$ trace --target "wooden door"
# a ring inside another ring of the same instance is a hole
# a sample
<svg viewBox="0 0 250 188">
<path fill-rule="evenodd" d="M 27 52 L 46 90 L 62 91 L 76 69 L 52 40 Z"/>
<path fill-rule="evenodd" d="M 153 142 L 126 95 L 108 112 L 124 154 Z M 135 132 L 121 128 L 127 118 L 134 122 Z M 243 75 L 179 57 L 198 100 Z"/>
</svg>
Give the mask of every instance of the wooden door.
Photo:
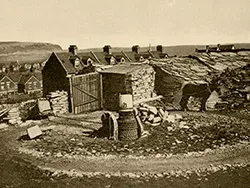
<svg viewBox="0 0 250 188">
<path fill-rule="evenodd" d="M 98 73 L 88 73 L 88 74 L 73 76 L 70 79 L 70 94 L 71 100 L 72 112 L 75 114 L 83 113 L 88 111 L 92 111 L 101 109 L 102 105 L 102 84 L 101 75 Z"/>
</svg>

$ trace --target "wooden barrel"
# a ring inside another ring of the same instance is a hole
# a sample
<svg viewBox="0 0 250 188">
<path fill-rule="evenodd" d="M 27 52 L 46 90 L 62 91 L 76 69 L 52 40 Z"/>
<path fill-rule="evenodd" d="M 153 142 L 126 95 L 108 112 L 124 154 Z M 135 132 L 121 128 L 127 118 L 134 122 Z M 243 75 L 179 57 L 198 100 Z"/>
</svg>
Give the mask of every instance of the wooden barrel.
<svg viewBox="0 0 250 188">
<path fill-rule="evenodd" d="M 129 141 L 136 140 L 138 137 L 138 128 L 136 119 L 134 115 L 133 111 L 121 111 L 119 112 L 118 127 L 118 136 L 119 140 L 124 141 Z"/>
</svg>

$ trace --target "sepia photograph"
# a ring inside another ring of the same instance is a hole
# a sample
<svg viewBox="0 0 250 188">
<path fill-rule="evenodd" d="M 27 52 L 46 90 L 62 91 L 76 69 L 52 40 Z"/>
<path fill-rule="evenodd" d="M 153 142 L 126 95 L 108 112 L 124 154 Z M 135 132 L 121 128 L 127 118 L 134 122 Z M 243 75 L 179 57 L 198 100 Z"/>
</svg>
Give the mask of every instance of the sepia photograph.
<svg viewBox="0 0 250 188">
<path fill-rule="evenodd" d="M 250 0 L 121 0 L 22 0 L 1 0 L 0 13 L 1 28 L 0 43 L 0 188 L 246 188 L 250 186 Z"/>
</svg>

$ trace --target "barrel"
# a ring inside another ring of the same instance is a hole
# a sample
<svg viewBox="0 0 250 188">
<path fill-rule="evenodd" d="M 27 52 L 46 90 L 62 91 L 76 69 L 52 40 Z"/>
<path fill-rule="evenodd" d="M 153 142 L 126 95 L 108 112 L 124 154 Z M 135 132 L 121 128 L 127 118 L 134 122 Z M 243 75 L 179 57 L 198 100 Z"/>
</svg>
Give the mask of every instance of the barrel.
<svg viewBox="0 0 250 188">
<path fill-rule="evenodd" d="M 135 118 L 133 110 L 131 111 L 121 111 L 119 112 L 118 127 L 118 136 L 119 140 L 124 141 L 129 141 L 136 140 L 138 137 L 138 128 L 136 118 Z"/>
<path fill-rule="evenodd" d="M 120 94 L 119 97 L 119 106 L 120 110 L 124 110 L 131 109 L 133 108 L 133 104 L 132 95 L 130 94 Z"/>
</svg>

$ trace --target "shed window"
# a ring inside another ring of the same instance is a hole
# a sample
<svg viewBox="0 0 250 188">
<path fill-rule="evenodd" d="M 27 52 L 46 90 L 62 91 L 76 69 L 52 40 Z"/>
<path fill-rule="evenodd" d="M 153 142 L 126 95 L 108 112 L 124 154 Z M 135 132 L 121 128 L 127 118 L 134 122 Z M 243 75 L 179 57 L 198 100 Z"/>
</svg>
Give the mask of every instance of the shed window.
<svg viewBox="0 0 250 188">
<path fill-rule="evenodd" d="M 2 84 L 1 86 L 1 90 L 4 90 L 4 86 Z"/>
</svg>

